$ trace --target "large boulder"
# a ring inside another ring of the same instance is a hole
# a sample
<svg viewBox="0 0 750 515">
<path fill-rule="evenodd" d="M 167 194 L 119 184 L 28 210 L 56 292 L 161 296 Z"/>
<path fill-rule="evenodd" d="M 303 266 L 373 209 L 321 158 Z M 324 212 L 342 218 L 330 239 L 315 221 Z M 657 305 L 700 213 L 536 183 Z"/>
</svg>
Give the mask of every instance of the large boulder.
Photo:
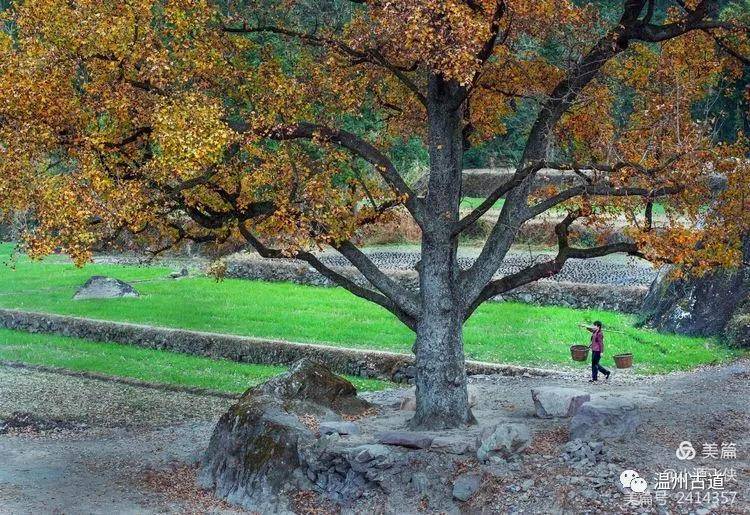
<svg viewBox="0 0 750 515">
<path fill-rule="evenodd" d="M 549 387 L 539 387 L 531 389 L 531 395 L 534 403 L 536 415 L 541 418 L 566 417 L 570 417 L 574 415 L 583 403 L 591 400 L 591 396 L 585 392 L 576 389 L 551 386 Z"/>
<path fill-rule="evenodd" d="M 610 439 L 615 440 L 622 440 L 632 436 L 641 422 L 640 412 L 636 404 L 627 399 L 616 397 L 610 398 L 598 398 L 583 404 L 578 410 L 575 416 L 570 420 L 570 440 L 578 439 L 585 441 Z"/>
<path fill-rule="evenodd" d="M 660 331 L 695 336 L 717 336 L 726 338 L 731 343 L 738 346 L 746 346 L 750 344 L 750 322 L 748 315 L 750 311 L 750 267 L 745 265 L 738 269 L 732 270 L 718 270 L 699 277 L 689 277 L 675 278 L 671 267 L 664 267 L 652 284 L 644 301 L 641 315 L 646 324 Z M 744 251 L 745 263 L 750 262 L 750 238 L 746 238 Z"/>
<path fill-rule="evenodd" d="M 221 498 L 249 509 L 264 512 L 283 512 L 289 509 L 289 493 L 306 481 L 315 481 L 323 471 L 310 471 L 311 463 L 320 461 L 321 443 L 328 445 L 330 438 L 340 438 L 337 434 L 319 440 L 316 433 L 320 422 L 341 420 L 341 414 L 354 414 L 368 409 L 371 405 L 356 396 L 356 389 L 346 380 L 333 374 L 324 366 L 308 360 L 300 360 L 286 373 L 248 391 L 220 419 L 212 435 L 199 476 L 200 486 L 214 491 Z M 334 485 L 327 478 L 321 489 L 335 488 L 337 493 L 352 486 L 363 487 L 368 481 L 360 474 L 353 471 L 348 484 Z"/>
<path fill-rule="evenodd" d="M 275 377 L 258 386 L 249 389 L 242 397 L 265 395 L 288 401 L 296 402 L 303 401 L 327 408 L 339 413 L 354 414 L 359 413 L 372 406 L 368 402 L 358 397 L 356 389 L 353 384 L 344 378 L 334 374 L 325 366 L 312 360 L 302 359 L 296 363 L 285 373 Z"/>
<path fill-rule="evenodd" d="M 530 431 L 526 425 L 521 423 L 503 423 L 495 426 L 488 427 L 483 430 L 478 442 L 477 459 L 481 462 L 490 461 L 494 458 L 508 459 L 519 453 L 527 447 L 531 441 Z"/>
<path fill-rule="evenodd" d="M 134 298 L 139 297 L 139 293 L 129 284 L 118 279 L 104 276 L 91 276 L 77 291 L 73 297 L 74 300 L 119 298 L 130 297 Z"/>
</svg>

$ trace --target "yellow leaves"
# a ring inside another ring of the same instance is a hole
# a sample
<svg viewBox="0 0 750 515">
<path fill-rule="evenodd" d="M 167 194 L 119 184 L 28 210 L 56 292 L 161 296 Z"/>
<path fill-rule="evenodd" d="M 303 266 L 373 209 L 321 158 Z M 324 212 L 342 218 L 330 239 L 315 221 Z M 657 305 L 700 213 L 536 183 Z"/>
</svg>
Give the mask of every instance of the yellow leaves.
<svg viewBox="0 0 750 515">
<path fill-rule="evenodd" d="M 4 58 L 8 56 L 12 53 L 13 47 L 13 41 L 10 35 L 0 30 L 0 57 L 4 57 L 0 59 L 0 67 L 5 60 Z"/>
<path fill-rule="evenodd" d="M 223 12 L 210 0 L 76 0 L 27 0 L 16 3 L 10 16 L 20 29 L 17 46 L 4 34 L 0 40 L 0 211 L 28 209 L 38 216 L 37 229 L 27 237 L 29 248 L 38 255 L 61 247 L 83 260 L 93 241 L 124 227 L 154 231 L 148 237 L 158 241 L 175 235 L 169 224 L 186 216 L 179 203 L 201 213 L 219 213 L 219 227 L 200 231 L 230 237 L 244 223 L 287 253 L 352 237 L 363 226 L 389 217 L 390 210 L 406 200 L 384 185 L 376 168 L 321 137 L 284 142 L 268 141 L 268 134 L 284 125 L 306 120 L 334 127 L 352 127 L 382 149 L 398 138 L 425 138 L 426 113 L 412 91 L 394 72 L 408 77 L 414 88 L 424 92 L 431 73 L 474 87 L 465 106 L 465 121 L 472 125 L 471 141 L 482 142 L 507 131 L 504 122 L 519 108 L 542 102 L 602 33 L 597 8 L 569 0 L 509 0 L 499 28 L 501 41 L 478 75 L 480 51 L 491 33 L 496 0 L 367 0 L 341 34 L 333 27 L 318 27 L 316 43 L 333 37 L 340 42 L 299 50 L 299 39 L 272 35 L 227 35 L 221 29 Z M 702 154 L 698 150 L 713 146 L 705 126 L 692 120 L 691 107 L 727 64 L 713 53 L 713 42 L 698 33 L 663 45 L 631 45 L 628 56 L 607 67 L 605 76 L 587 86 L 558 126 L 559 143 L 575 160 L 635 161 L 608 177 L 613 186 L 689 185 L 664 216 L 671 234 L 662 240 L 636 226 L 635 234 L 654 255 L 672 253 L 687 262 L 695 256 L 687 250 L 699 240 L 707 242 L 697 263 L 708 263 L 720 253 L 727 256 L 738 227 L 747 227 L 747 170 L 729 157 L 748 155 L 740 146 Z M 635 219 L 642 202 L 594 197 L 573 200 L 564 206 L 581 209 L 593 224 Z M 714 170 L 727 176 L 729 187 L 709 213 L 701 210 L 707 195 L 704 178 Z M 613 88 L 628 87 L 634 104 L 622 126 L 613 122 Z M 712 239 L 698 225 L 731 227 Z M 684 154 L 649 178 L 640 167 L 655 167 Z M 242 135 L 232 130 L 226 120 L 241 121 Z M 169 188 L 188 179 L 192 185 L 176 192 Z M 279 50 L 279 41 L 290 41 L 290 49 Z M 261 215 L 245 219 L 259 204 Z"/>
<path fill-rule="evenodd" d="M 614 120 L 614 96 L 607 86 L 594 80 L 579 96 L 578 101 L 563 117 L 556 130 L 559 138 L 563 145 L 569 145 L 577 161 L 607 161 L 606 151 L 615 137 L 616 130 Z"/>
<path fill-rule="evenodd" d="M 369 16 L 372 20 L 375 39 L 382 41 L 389 58 L 394 57 L 397 62 L 417 62 L 462 84 L 469 84 L 479 66 L 477 55 L 490 34 L 491 17 L 495 9 L 495 1 L 481 1 L 482 8 L 474 10 L 466 2 L 458 0 L 408 0 L 400 2 L 377 1 L 370 4 Z M 368 46 L 369 33 L 359 30 L 353 44 L 363 47 Z"/>
<path fill-rule="evenodd" d="M 218 101 L 193 92 L 166 100 L 159 104 L 152 120 L 154 142 L 157 146 L 156 155 L 150 166 L 157 180 L 162 181 L 189 179 L 200 173 L 208 167 L 219 163 L 227 146 L 235 139 L 236 135 L 223 120 L 224 112 Z"/>
</svg>

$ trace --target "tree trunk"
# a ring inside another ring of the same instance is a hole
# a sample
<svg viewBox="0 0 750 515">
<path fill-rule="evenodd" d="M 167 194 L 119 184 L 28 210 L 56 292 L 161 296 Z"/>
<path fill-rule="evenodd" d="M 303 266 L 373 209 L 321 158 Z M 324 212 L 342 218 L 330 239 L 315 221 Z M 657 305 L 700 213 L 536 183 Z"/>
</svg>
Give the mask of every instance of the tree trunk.
<svg viewBox="0 0 750 515">
<path fill-rule="evenodd" d="M 444 429 L 464 426 L 476 422 L 468 405 L 462 333 L 464 315 L 461 299 L 456 285 L 460 271 L 457 260 L 458 238 L 451 233 L 459 215 L 458 209 L 461 195 L 462 139 L 461 90 L 457 85 L 444 82 L 440 77 L 431 77 L 428 100 L 430 171 L 428 190 L 425 201 L 426 223 L 423 229 L 420 274 L 420 293 L 422 304 L 422 313 L 418 323 L 415 347 L 416 361 L 416 413 L 410 424 L 412 428 L 427 429 Z"/>
<path fill-rule="evenodd" d="M 439 288 L 435 288 L 431 294 L 423 296 L 424 307 L 423 314 L 417 328 L 417 337 L 415 345 L 416 355 L 416 412 L 409 426 L 415 429 L 439 430 L 466 426 L 476 422 L 468 404 L 462 334 L 463 316 L 456 308 L 450 297 L 439 295 Z"/>
</svg>

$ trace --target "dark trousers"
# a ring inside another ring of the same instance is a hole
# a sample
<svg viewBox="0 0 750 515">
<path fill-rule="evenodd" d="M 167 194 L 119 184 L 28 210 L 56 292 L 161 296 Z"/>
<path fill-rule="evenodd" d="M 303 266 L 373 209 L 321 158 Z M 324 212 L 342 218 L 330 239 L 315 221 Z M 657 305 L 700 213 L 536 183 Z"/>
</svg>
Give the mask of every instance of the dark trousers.
<svg viewBox="0 0 750 515">
<path fill-rule="evenodd" d="M 601 357 L 601 352 L 597 351 L 592 351 L 592 379 L 597 380 L 599 371 L 607 376 L 609 375 L 609 371 L 603 367 L 599 364 Z"/>
</svg>

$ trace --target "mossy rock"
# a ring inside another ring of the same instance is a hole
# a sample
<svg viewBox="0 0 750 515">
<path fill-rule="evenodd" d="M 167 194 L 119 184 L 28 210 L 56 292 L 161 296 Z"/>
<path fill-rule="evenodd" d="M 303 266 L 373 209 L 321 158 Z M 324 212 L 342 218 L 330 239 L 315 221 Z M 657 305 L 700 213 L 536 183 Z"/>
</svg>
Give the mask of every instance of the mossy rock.
<svg viewBox="0 0 750 515">
<path fill-rule="evenodd" d="M 662 270 L 654 281 L 644 301 L 641 315 L 646 324 L 662 332 L 682 334 L 692 336 L 722 337 L 726 334 L 725 330 L 738 309 L 750 295 L 750 278 L 745 270 L 717 270 L 700 277 L 684 277 L 675 279 L 671 273 L 671 269 L 667 267 Z"/>
<path fill-rule="evenodd" d="M 220 418 L 212 436 L 202 464 L 199 480 L 201 487 L 215 491 L 217 496 L 231 503 L 262 512 L 284 511 L 286 507 L 284 496 L 291 484 L 290 477 L 299 465 L 299 446 L 305 442 L 314 441 L 315 436 L 309 428 L 304 425 L 296 415 L 287 412 L 271 397 L 257 397 L 241 400 Z"/>
<path fill-rule="evenodd" d="M 727 342 L 732 346 L 745 349 L 750 348 L 750 305 L 746 305 L 737 311 L 727 325 L 725 332 Z"/>
<path fill-rule="evenodd" d="M 258 512 L 267 513 L 285 512 L 289 510 L 288 495 L 295 491 L 295 472 L 300 472 L 300 450 L 316 443 L 316 425 L 322 421 L 341 420 L 341 414 L 360 413 L 371 405 L 357 396 L 356 388 L 347 380 L 334 374 L 324 365 L 308 360 L 300 360 L 287 372 L 249 390 L 222 416 L 213 432 L 202 466 L 199 481 L 202 487 L 213 490 L 218 497 Z"/>
<path fill-rule="evenodd" d="M 330 409 L 337 413 L 358 414 L 371 407 L 369 403 L 357 397 L 356 387 L 348 380 L 333 373 L 324 365 L 308 359 L 302 359 L 297 362 L 286 372 L 246 391 L 243 398 L 261 395 L 268 395 L 286 401 L 303 401 L 316 404 Z"/>
</svg>

